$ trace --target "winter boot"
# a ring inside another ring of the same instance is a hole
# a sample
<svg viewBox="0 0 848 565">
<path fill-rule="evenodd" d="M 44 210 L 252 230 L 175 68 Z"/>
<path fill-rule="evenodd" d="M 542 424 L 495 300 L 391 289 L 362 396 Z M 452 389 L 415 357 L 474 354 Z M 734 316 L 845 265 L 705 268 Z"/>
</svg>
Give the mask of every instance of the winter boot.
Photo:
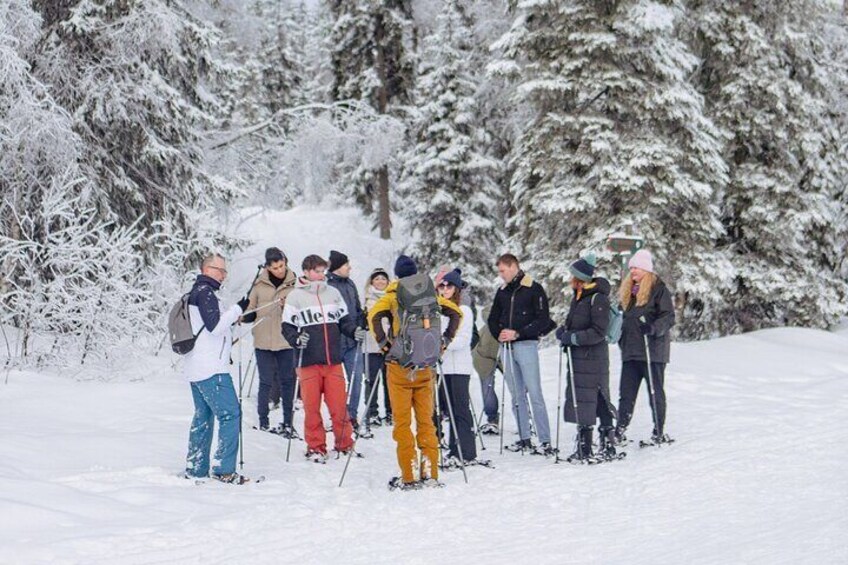
<svg viewBox="0 0 848 565">
<path fill-rule="evenodd" d="M 601 426 L 599 429 L 599 447 L 598 456 L 608 461 L 615 459 L 617 457 L 615 445 L 615 429 L 610 426 Z"/>
<path fill-rule="evenodd" d="M 499 435 L 500 431 L 499 427 L 497 423 L 490 423 L 492 422 L 481 425 L 479 429 L 480 433 L 486 435 Z"/>
<path fill-rule="evenodd" d="M 576 464 L 588 463 L 594 456 L 592 449 L 593 426 L 582 426 L 578 428 L 576 451 L 565 460 L 569 463 Z"/>
<path fill-rule="evenodd" d="M 543 442 L 538 446 L 533 449 L 531 453 L 534 455 L 544 455 L 545 457 L 549 457 L 555 455 L 556 451 L 549 442 Z"/>
<path fill-rule="evenodd" d="M 383 424 L 382 419 L 377 415 L 368 416 L 367 423 L 370 426 L 377 427 L 381 427 Z"/>
<path fill-rule="evenodd" d="M 512 444 L 505 447 L 506 450 L 513 452 L 523 452 L 527 450 L 533 450 L 534 446 L 529 438 L 525 440 L 519 440 Z"/>
<path fill-rule="evenodd" d="M 620 425 L 615 427 L 614 435 L 615 445 L 619 446 L 628 445 L 629 441 L 626 436 L 626 427 Z"/>
</svg>

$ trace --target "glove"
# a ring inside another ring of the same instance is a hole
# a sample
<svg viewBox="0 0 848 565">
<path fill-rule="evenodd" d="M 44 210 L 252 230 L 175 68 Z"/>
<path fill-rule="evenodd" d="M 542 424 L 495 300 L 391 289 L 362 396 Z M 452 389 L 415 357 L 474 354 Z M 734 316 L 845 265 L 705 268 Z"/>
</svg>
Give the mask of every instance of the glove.
<svg viewBox="0 0 848 565">
<path fill-rule="evenodd" d="M 299 335 L 296 342 L 296 347 L 299 349 L 304 349 L 306 348 L 310 338 L 309 334 L 304 332 Z"/>
<path fill-rule="evenodd" d="M 639 330 L 643 336 L 650 336 L 654 334 L 654 329 L 652 325 L 648 323 L 644 322 L 639 322 Z"/>
<path fill-rule="evenodd" d="M 365 340 L 367 335 L 367 331 L 363 328 L 357 328 L 354 333 L 354 338 L 357 342 L 361 342 Z"/>
<path fill-rule="evenodd" d="M 391 341 L 385 340 L 380 345 L 380 352 L 384 354 L 388 354 L 391 349 L 392 345 Z"/>
<path fill-rule="evenodd" d="M 566 332 L 565 326 L 562 326 L 557 329 L 555 334 L 556 338 L 558 341 L 562 342 L 562 337 Z"/>
<path fill-rule="evenodd" d="M 249 303 L 249 297 L 245 294 L 237 303 L 237 304 L 241 309 L 243 313 L 247 310 Z"/>
</svg>

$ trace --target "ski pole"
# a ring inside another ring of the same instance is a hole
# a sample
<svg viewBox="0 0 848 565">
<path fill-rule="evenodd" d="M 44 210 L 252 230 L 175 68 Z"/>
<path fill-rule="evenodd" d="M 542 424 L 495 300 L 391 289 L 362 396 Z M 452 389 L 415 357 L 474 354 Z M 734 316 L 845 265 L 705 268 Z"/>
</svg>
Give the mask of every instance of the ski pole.
<svg viewBox="0 0 848 565">
<path fill-rule="evenodd" d="M 247 398 L 251 398 L 252 387 L 254 382 L 254 378 L 257 370 L 257 365 L 253 365 L 253 371 L 250 378 L 247 396 Z"/>
<path fill-rule="evenodd" d="M 657 409 L 655 394 L 653 384 L 653 375 L 651 359 L 649 347 L 648 335 L 643 335 L 643 339 L 644 343 L 647 362 L 649 392 L 651 397 L 655 433 L 659 437 L 661 433 L 659 423 L 659 415 Z M 647 323 L 645 317 L 641 316 L 639 319 L 643 324 Z"/>
<path fill-rule="evenodd" d="M 344 481 L 350 462 L 355 451 L 356 444 L 360 436 L 359 431 L 355 429 L 354 434 L 354 440 L 350 450 L 341 476 L 340 481 L 338 486 L 341 487 Z M 373 399 L 375 394 L 378 387 L 373 385 L 369 395 L 368 402 L 369 407 L 370 403 Z M 367 366 L 368 361 L 366 357 L 365 362 Z"/>
<path fill-rule="evenodd" d="M 506 346 L 502 345 L 503 368 L 502 381 L 501 409 L 500 412 L 500 439 L 499 437 L 500 445 L 499 454 L 503 456 L 504 441 L 505 405 L 506 361 Z"/>
<path fill-rule="evenodd" d="M 280 304 L 275 300 L 260 307 L 255 308 L 252 310 L 248 310 L 242 313 L 242 317 L 253 313 L 257 313 L 270 307 L 276 305 Z"/>
<path fill-rule="evenodd" d="M 507 349 L 510 366 L 510 372 L 513 385 L 512 390 L 514 412 L 519 434 L 519 439 L 523 440 L 522 435 L 520 413 L 519 409 L 517 384 L 515 380 L 515 367 L 513 342 L 507 342 Z M 523 392 L 526 402 L 526 387 L 524 387 L 522 392 Z M 525 451 L 522 446 L 521 452 L 523 457 Z M 528 407 L 528 416 L 529 414 L 529 405 Z"/>
<path fill-rule="evenodd" d="M 435 402 L 434 401 L 436 426 L 439 455 L 439 465 L 444 466 L 442 443 L 443 431 L 442 426 L 441 410 L 439 392 L 439 381 L 440 381 L 438 372 L 435 372 L 435 378 L 436 380 L 434 384 Z"/>
<path fill-rule="evenodd" d="M 562 347 L 559 347 L 558 376 L 557 386 L 558 390 L 557 403 L 557 415 L 555 464 L 560 463 L 560 453 L 559 449 L 560 445 L 560 430 L 562 406 L 562 368 L 563 354 Z"/>
<path fill-rule="evenodd" d="M 571 346 L 567 346 L 567 355 L 569 379 L 572 395 L 572 404 L 574 411 L 576 424 L 578 429 L 576 442 L 577 448 L 576 450 L 579 455 L 579 459 L 583 460 L 583 454 L 580 448 L 580 436 L 581 430 L 580 428 L 578 407 L 576 397 L 576 389 L 574 377 L 574 371 L 572 354 L 571 350 Z"/>
<path fill-rule="evenodd" d="M 300 372 L 302 365 L 303 353 L 304 349 L 301 349 L 299 353 L 299 358 L 297 367 L 295 384 L 293 396 L 293 404 L 295 403 L 297 398 L 300 379 Z M 292 433 L 289 434 L 287 446 L 286 457 L 286 462 L 289 462 L 291 449 L 292 437 L 294 430 L 294 414 L 292 414 Z M 305 430 L 304 433 L 305 436 Z"/>
<path fill-rule="evenodd" d="M 240 470 L 243 470 L 244 461 L 243 454 L 243 421 L 242 398 L 243 385 L 242 360 L 242 350 L 241 341 L 239 341 L 238 352 L 238 366 L 239 388 L 239 394 L 238 398 L 239 406 L 239 434 Z"/>
<path fill-rule="evenodd" d="M 465 461 L 462 449 L 461 443 L 452 405 L 453 401 L 449 393 L 443 367 L 439 362 L 439 371 L 441 375 L 441 384 L 445 394 L 451 426 L 451 432 L 457 447 L 465 483 L 468 484 L 468 479 L 466 469 Z"/>
<path fill-rule="evenodd" d="M 479 423 L 474 406 L 474 402 L 469 397 L 470 406 L 472 414 L 472 418 L 475 423 L 475 434 L 480 443 L 481 447 L 481 451 L 485 451 L 486 449 L 485 445 L 482 438 L 482 434 L 479 431 Z"/>
<path fill-rule="evenodd" d="M 364 341 L 362 350 L 364 370 L 363 380 L 367 382 L 371 382 L 372 391 L 369 391 L 368 398 L 365 407 L 365 432 L 370 434 L 370 418 L 369 416 L 372 393 L 376 383 L 374 383 L 370 376 L 369 358 L 369 354 L 367 351 L 367 347 Z"/>
</svg>

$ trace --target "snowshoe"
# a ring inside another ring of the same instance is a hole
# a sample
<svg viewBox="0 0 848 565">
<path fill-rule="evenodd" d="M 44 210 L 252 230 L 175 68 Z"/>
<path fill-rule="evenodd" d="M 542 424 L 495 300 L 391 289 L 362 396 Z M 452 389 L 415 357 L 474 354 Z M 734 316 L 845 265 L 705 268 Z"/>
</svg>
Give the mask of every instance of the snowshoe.
<svg viewBox="0 0 848 565">
<path fill-rule="evenodd" d="M 362 453 L 356 452 L 352 447 L 346 450 L 342 450 L 334 449 L 336 455 L 336 459 L 345 458 L 349 456 L 351 452 L 353 452 L 353 456 L 357 458 L 366 458 Z"/>
<path fill-rule="evenodd" d="M 423 487 L 420 482 L 415 481 L 408 483 L 403 482 L 402 477 L 394 477 L 388 482 L 388 487 L 390 491 L 398 490 L 407 491 L 419 490 Z"/>
<path fill-rule="evenodd" d="M 622 427 L 616 427 L 614 433 L 614 442 L 616 446 L 626 446 L 632 442 L 626 436 L 626 428 Z"/>
<path fill-rule="evenodd" d="M 292 425 L 281 425 L 277 433 L 283 437 L 287 439 L 291 439 L 300 440 L 302 439 Z"/>
<path fill-rule="evenodd" d="M 445 487 L 445 484 L 433 478 L 427 478 L 420 481 L 422 487 L 427 488 L 441 488 Z"/>
<path fill-rule="evenodd" d="M 381 427 L 383 424 L 383 420 L 378 416 L 374 415 L 367 418 L 367 426 Z"/>
<path fill-rule="evenodd" d="M 326 452 L 318 451 L 308 450 L 305 454 L 306 459 L 315 463 L 326 464 L 328 457 Z"/>
<path fill-rule="evenodd" d="M 483 459 L 473 459 L 475 460 L 465 461 L 466 467 L 473 466 L 485 467 L 487 468 L 494 469 L 495 467 L 491 460 Z"/>
<path fill-rule="evenodd" d="M 274 428 L 270 428 L 269 425 L 260 425 L 258 426 L 254 425 L 252 429 L 264 432 L 276 433 Z"/>
<path fill-rule="evenodd" d="M 362 439 L 372 439 L 374 436 L 373 432 L 370 429 L 370 427 L 367 427 L 363 430 L 359 431 L 357 438 Z"/>
<path fill-rule="evenodd" d="M 557 450 L 552 447 L 550 443 L 545 442 L 532 449 L 531 454 L 536 455 L 542 455 L 548 457 L 556 455 Z"/>
<path fill-rule="evenodd" d="M 480 433 L 484 435 L 500 435 L 500 430 L 498 424 L 494 423 L 487 423 L 480 426 L 479 429 Z"/>
<path fill-rule="evenodd" d="M 391 414 L 387 414 L 383 419 L 384 425 L 387 426 L 392 426 L 393 424 L 393 418 Z"/>
<path fill-rule="evenodd" d="M 651 436 L 651 440 L 640 440 L 639 444 L 640 448 L 651 447 L 657 447 L 661 446 L 665 444 L 670 444 L 676 441 L 667 434 L 655 435 L 657 434 Z"/>
<path fill-rule="evenodd" d="M 458 470 L 462 468 L 462 464 L 459 458 L 454 456 L 450 456 L 445 459 L 443 463 L 439 465 L 439 468 L 446 471 L 453 471 Z"/>
<path fill-rule="evenodd" d="M 522 452 L 535 449 L 535 447 L 532 443 L 528 438 L 527 440 L 519 440 L 512 444 L 505 447 L 506 451 L 517 452 Z"/>
<path fill-rule="evenodd" d="M 235 473 L 223 474 L 222 475 L 214 474 L 210 475 L 211 478 L 220 482 L 230 484 L 242 485 L 250 482 L 250 478 L 247 477 L 234 472 Z"/>
</svg>

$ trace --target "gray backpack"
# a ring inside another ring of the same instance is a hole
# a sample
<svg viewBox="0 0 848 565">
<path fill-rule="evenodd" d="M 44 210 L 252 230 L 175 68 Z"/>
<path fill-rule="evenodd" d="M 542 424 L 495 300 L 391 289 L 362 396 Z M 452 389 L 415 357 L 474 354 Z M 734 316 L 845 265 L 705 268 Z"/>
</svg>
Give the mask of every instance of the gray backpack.
<svg viewBox="0 0 848 565">
<path fill-rule="evenodd" d="M 180 299 L 172 308 L 169 315 L 168 323 L 168 327 L 172 349 L 177 354 L 184 355 L 190 352 L 193 348 L 198 335 L 202 332 L 203 328 L 195 334 L 192 329 L 189 311 L 189 301 L 190 293 L 186 293 Z"/>
<path fill-rule="evenodd" d="M 436 291 L 432 280 L 425 272 L 401 279 L 397 288 L 399 331 L 388 354 L 389 358 L 396 361 L 402 366 L 413 370 L 428 367 L 433 367 L 439 362 L 441 351 L 441 309 L 438 303 Z"/>
</svg>

